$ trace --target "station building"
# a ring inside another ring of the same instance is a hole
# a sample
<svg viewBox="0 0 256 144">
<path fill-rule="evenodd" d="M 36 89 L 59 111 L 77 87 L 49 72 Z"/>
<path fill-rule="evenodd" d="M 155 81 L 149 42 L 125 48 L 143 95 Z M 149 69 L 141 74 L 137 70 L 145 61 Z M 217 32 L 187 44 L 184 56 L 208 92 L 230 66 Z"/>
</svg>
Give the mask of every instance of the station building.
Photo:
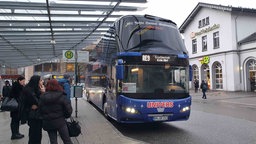
<svg viewBox="0 0 256 144">
<path fill-rule="evenodd" d="M 256 9 L 237 7 L 219 5 L 203 3 L 199 3 L 193 10 L 180 27 L 180 31 L 184 37 L 184 41 L 189 53 L 190 63 L 192 70 L 193 76 L 191 84 L 193 88 L 193 80 L 198 79 L 200 84 L 202 80 L 206 80 L 210 89 L 214 90 L 235 91 L 256 91 L 256 25 Z"/>
</svg>

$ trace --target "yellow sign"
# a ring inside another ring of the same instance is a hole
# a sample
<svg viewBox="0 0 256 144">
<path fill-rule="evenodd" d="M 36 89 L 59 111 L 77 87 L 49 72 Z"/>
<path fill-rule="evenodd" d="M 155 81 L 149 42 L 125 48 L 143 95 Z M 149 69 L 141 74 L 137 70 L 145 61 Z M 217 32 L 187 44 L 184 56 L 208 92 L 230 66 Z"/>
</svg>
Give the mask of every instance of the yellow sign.
<svg viewBox="0 0 256 144">
<path fill-rule="evenodd" d="M 75 56 L 74 55 L 73 51 L 68 50 L 68 51 L 65 52 L 65 56 L 67 59 L 71 59 Z"/>
<path fill-rule="evenodd" d="M 208 64 L 210 61 L 210 57 L 208 56 L 203 57 L 201 60 L 200 58 L 200 63 L 203 64 Z"/>
</svg>

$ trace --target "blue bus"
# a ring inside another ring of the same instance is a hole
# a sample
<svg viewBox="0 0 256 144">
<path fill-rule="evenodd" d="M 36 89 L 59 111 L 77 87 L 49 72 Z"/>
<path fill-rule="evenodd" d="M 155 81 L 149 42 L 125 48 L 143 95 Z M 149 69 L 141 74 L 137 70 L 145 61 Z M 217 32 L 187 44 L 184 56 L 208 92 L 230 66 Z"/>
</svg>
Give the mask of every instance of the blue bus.
<svg viewBox="0 0 256 144">
<path fill-rule="evenodd" d="M 157 122 L 162 122 L 184 120 L 188 120 L 190 115 L 191 97 L 189 94 L 189 66 L 188 53 L 182 40 L 181 36 L 175 23 L 170 20 L 150 15 L 128 15 L 122 17 L 115 22 L 100 41 L 93 52 L 90 53 L 90 60 L 96 62 L 96 66 L 92 63 L 91 67 L 88 72 L 90 74 L 103 74 L 107 84 L 104 85 L 100 91 L 102 93 L 90 97 L 90 102 L 94 103 L 97 107 L 103 111 L 105 116 L 113 119 L 121 123 L 134 123 Z"/>
</svg>

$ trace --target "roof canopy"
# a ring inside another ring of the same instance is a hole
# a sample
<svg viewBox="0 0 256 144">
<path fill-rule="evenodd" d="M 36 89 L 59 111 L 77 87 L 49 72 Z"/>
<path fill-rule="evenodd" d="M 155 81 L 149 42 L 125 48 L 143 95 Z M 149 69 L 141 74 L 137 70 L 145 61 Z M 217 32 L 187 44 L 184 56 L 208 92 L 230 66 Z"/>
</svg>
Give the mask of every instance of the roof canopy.
<svg viewBox="0 0 256 144">
<path fill-rule="evenodd" d="M 58 59 L 62 57 L 62 50 L 80 50 L 88 45 L 95 44 L 105 33 L 113 22 L 122 15 L 144 9 L 141 4 L 146 3 L 146 0 L 77 0 L 50 0 L 52 1 L 44 0 L 9 0 L 9 1 L 0 1 L 0 65 L 15 68 L 23 67 L 33 65 L 52 60 Z"/>
</svg>

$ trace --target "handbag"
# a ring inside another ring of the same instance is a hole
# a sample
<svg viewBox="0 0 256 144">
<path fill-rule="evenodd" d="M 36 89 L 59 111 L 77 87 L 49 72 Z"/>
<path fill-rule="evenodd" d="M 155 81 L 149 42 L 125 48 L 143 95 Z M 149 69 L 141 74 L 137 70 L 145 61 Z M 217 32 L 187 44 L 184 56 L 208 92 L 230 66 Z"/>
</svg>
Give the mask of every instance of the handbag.
<svg viewBox="0 0 256 144">
<path fill-rule="evenodd" d="M 68 121 L 66 121 L 68 129 L 69 135 L 71 137 L 76 137 L 80 135 L 81 133 L 81 126 L 80 126 L 78 121 L 75 121 L 71 116 L 70 118 L 70 122 Z"/>
<path fill-rule="evenodd" d="M 15 98 L 5 97 L 4 98 L 2 102 L 1 109 L 3 111 L 14 111 L 18 110 L 18 103 L 16 99 Z"/>
</svg>

